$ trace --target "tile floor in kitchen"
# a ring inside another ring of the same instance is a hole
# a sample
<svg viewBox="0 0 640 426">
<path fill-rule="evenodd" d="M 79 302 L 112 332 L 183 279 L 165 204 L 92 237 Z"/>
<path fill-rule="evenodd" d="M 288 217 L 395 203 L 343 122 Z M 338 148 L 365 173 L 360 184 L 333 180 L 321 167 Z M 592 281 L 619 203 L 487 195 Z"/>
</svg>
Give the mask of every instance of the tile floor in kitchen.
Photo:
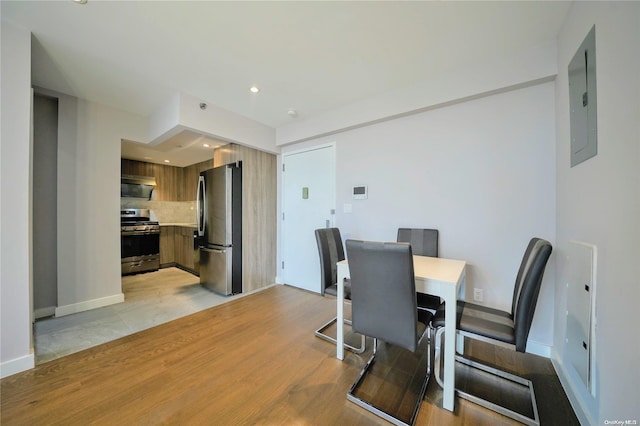
<svg viewBox="0 0 640 426">
<path fill-rule="evenodd" d="M 122 287 L 126 302 L 57 318 L 49 318 L 37 320 L 34 326 L 36 365 L 73 353 L 185 316 L 234 299 L 243 295 L 223 297 L 210 291 L 200 285 L 198 277 L 180 269 L 172 267 L 152 272 L 122 277 Z"/>
</svg>

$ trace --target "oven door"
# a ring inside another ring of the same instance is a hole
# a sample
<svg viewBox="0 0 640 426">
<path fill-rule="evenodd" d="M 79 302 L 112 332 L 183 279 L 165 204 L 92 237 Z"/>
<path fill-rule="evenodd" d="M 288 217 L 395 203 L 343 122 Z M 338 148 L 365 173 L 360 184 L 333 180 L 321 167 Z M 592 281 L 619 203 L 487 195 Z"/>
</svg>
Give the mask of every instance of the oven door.
<svg viewBox="0 0 640 426">
<path fill-rule="evenodd" d="M 159 230 L 141 232 L 137 231 L 125 231 L 121 232 L 121 249 L 122 275 L 127 274 L 150 271 L 159 269 Z"/>
</svg>

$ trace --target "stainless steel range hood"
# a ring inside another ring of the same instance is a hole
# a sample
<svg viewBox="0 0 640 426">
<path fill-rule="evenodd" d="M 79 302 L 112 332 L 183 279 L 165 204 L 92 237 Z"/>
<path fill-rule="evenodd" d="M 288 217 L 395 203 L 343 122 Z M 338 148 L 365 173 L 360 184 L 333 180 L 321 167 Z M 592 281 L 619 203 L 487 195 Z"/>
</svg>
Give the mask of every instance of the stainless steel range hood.
<svg viewBox="0 0 640 426">
<path fill-rule="evenodd" d="M 152 193 L 156 185 L 156 181 L 154 177 L 127 175 L 121 175 L 121 197 L 132 198 L 139 198 L 149 200 L 151 199 Z"/>
</svg>

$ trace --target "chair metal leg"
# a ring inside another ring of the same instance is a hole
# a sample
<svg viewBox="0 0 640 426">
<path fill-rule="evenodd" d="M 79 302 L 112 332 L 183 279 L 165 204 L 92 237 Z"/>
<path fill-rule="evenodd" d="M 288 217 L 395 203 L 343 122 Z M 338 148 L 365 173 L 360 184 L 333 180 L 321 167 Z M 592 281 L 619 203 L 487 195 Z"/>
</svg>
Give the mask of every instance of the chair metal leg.
<svg viewBox="0 0 640 426">
<path fill-rule="evenodd" d="M 337 321 L 337 317 L 335 317 L 327 322 L 314 332 L 316 336 L 333 343 L 337 344 L 336 339 L 322 332 L 325 330 Z M 365 343 L 365 337 L 363 334 L 361 337 L 361 347 L 355 347 L 345 343 L 344 344 L 345 349 L 349 350 L 357 354 L 361 354 L 366 350 Z M 344 323 L 351 326 L 351 320 L 344 319 Z"/>
<path fill-rule="evenodd" d="M 461 397 L 523 423 L 532 426 L 539 426 L 540 424 L 533 385 L 531 381 L 504 371 L 490 367 L 479 362 L 470 360 L 457 354 L 456 361 L 480 370 L 503 378 L 527 387 L 530 395 L 534 417 L 532 418 L 506 408 L 468 393 L 458 390 L 456 390 Z"/>
<path fill-rule="evenodd" d="M 391 414 L 360 398 L 355 395 L 356 390 L 364 379 L 367 373 L 377 360 L 375 358 L 377 350 L 377 339 L 374 339 L 373 353 L 365 365 L 357 379 L 350 389 L 347 395 L 348 400 L 365 409 L 373 413 L 391 423 L 400 426 L 412 426 L 415 422 L 421 404 L 424 398 L 431 371 L 431 359 L 430 352 L 427 356 L 427 369 L 424 382 L 423 383 L 415 406 L 411 418 L 409 422 L 405 422 L 395 417 Z M 428 351 L 431 352 L 431 345 L 428 341 Z"/>
<path fill-rule="evenodd" d="M 518 421 L 525 424 L 533 426 L 539 426 L 540 424 L 537 406 L 533 384 L 530 380 L 515 375 L 486 365 L 477 361 L 471 360 L 461 355 L 456 355 L 455 361 L 471 367 L 527 387 L 531 400 L 533 412 L 533 419 L 527 416 L 491 402 L 472 394 L 456 389 L 456 393 L 461 397 L 489 409 Z M 442 345 L 442 337 L 444 330 L 444 326 L 437 329 L 435 337 L 434 374 L 439 385 L 444 388 L 443 381 L 440 371 L 440 361 Z"/>
<path fill-rule="evenodd" d="M 444 327 L 441 327 L 437 329 L 430 329 L 435 332 L 435 338 L 430 342 L 435 346 L 434 353 L 434 374 L 437 382 L 440 387 L 444 389 L 444 380 L 441 376 L 441 360 L 442 336 L 444 332 Z"/>
</svg>

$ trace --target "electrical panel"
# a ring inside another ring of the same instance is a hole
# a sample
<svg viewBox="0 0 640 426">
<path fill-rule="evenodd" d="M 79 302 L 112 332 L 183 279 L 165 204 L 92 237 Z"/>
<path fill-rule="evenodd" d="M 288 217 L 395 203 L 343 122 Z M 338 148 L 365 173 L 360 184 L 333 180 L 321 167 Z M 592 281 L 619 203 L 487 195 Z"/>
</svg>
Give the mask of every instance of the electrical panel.
<svg viewBox="0 0 640 426">
<path fill-rule="evenodd" d="M 570 100 L 571 162 L 571 168 L 597 154 L 597 105 L 596 80 L 595 25 L 590 31 L 569 64 L 568 69 Z"/>
</svg>

